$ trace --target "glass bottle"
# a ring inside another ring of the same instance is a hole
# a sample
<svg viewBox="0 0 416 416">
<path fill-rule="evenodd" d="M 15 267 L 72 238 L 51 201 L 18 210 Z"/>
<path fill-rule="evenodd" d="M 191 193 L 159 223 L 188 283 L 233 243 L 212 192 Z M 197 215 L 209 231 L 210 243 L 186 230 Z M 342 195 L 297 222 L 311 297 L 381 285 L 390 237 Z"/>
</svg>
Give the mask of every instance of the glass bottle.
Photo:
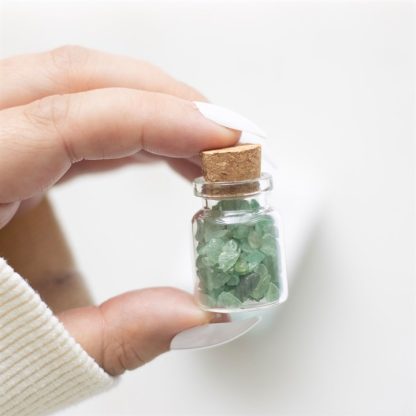
<svg viewBox="0 0 416 416">
<path fill-rule="evenodd" d="M 195 295 L 198 303 L 202 309 L 217 312 L 232 312 L 254 310 L 282 303 L 287 297 L 286 269 L 278 215 L 269 202 L 269 195 L 273 186 L 272 177 L 264 172 L 259 178 L 241 181 L 217 182 L 206 182 L 202 176 L 194 181 L 194 194 L 203 199 L 203 208 L 193 216 L 192 223 L 194 254 Z"/>
</svg>

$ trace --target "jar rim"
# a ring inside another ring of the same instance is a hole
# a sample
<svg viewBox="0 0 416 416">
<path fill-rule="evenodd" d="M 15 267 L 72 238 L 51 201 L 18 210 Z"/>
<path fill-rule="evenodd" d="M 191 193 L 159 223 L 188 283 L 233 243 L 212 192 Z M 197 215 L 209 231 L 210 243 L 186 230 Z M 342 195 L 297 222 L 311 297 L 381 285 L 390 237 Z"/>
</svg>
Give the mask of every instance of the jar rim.
<svg viewBox="0 0 416 416">
<path fill-rule="evenodd" d="M 264 192 L 271 191 L 273 188 L 273 183 L 272 176 L 268 173 L 262 172 L 260 177 L 252 179 L 237 181 L 211 182 L 206 181 L 202 176 L 196 178 L 193 182 L 194 195 L 199 197 L 213 199 L 219 199 L 243 197 L 255 195 Z"/>
</svg>

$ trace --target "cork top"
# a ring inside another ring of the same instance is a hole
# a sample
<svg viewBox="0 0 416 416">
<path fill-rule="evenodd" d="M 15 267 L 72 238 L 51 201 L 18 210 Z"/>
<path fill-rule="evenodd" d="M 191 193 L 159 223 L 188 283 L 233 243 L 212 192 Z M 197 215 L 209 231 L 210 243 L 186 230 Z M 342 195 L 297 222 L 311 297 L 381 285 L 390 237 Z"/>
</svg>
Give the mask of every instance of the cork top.
<svg viewBox="0 0 416 416">
<path fill-rule="evenodd" d="M 204 178 L 207 182 L 218 182 L 241 181 L 259 178 L 261 174 L 261 146 L 258 144 L 242 144 L 231 147 L 219 149 L 209 150 L 201 152 L 202 171 Z"/>
<path fill-rule="evenodd" d="M 204 182 L 196 182 L 196 195 L 220 199 L 221 198 L 234 198 L 257 193 L 259 190 L 259 179 L 261 175 L 261 146 L 257 144 L 242 144 L 231 147 L 205 151 L 201 152 L 201 162 Z"/>
</svg>

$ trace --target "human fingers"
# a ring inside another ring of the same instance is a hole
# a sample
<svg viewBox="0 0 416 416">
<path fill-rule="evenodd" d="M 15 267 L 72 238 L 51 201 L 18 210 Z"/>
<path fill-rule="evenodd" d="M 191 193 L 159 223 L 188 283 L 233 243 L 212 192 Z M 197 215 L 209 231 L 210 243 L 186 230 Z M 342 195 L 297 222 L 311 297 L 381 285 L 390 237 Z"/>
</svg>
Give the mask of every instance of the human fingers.
<svg viewBox="0 0 416 416">
<path fill-rule="evenodd" d="M 191 295 L 178 289 L 166 287 L 159 287 L 133 291 L 114 297 L 97 307 L 86 307 L 69 310 L 57 315 L 66 328 L 90 355 L 111 375 L 119 375 L 125 371 L 134 369 L 150 361 L 159 355 L 169 350 L 169 346 L 172 339 L 176 334 L 186 329 L 212 322 L 222 322 L 230 320 L 228 315 L 222 314 L 220 318 L 215 314 L 203 311 L 196 304 Z"/>
<path fill-rule="evenodd" d="M 122 87 L 164 93 L 190 100 L 205 101 L 205 97 L 195 89 L 175 79 L 154 65 L 142 60 L 108 53 L 92 49 L 72 45 L 69 45 L 41 53 L 28 54 L 10 57 L 0 61 L 0 109 L 25 104 L 46 96 L 58 94 L 64 94 L 102 88 L 115 87 Z"/>
<path fill-rule="evenodd" d="M 0 203 L 12 203 L 17 200 L 26 199 L 48 188 L 66 173 L 72 164 L 84 160 L 118 159 L 132 155 L 142 150 L 159 155 L 173 157 L 188 158 L 197 154 L 204 149 L 225 147 L 236 144 L 241 132 L 223 127 L 205 118 L 193 103 L 170 95 L 122 88 L 108 88 L 79 93 L 50 96 L 26 105 L 10 108 L 0 111 Z"/>
<path fill-rule="evenodd" d="M 143 150 L 135 155 L 120 159 L 104 160 L 84 160 L 77 163 L 73 164 L 69 171 L 63 176 L 59 183 L 61 183 L 81 174 L 99 173 L 127 166 L 133 164 L 141 163 L 141 165 L 165 162 L 175 171 L 181 176 L 190 181 L 201 175 L 201 167 L 196 161 L 199 156 L 192 158 L 173 158 L 154 155 Z"/>
</svg>

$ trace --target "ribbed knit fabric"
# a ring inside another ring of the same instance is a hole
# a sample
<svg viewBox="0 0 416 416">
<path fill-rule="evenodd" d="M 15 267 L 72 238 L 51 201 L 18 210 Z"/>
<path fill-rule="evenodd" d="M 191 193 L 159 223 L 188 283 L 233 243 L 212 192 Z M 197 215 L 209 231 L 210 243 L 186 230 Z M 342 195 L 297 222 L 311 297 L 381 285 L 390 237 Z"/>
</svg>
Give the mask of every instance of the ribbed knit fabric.
<svg viewBox="0 0 416 416">
<path fill-rule="evenodd" d="M 0 416 L 32 416 L 46 414 L 109 388 L 114 383 L 114 379 L 104 372 L 71 336 L 47 306 L 25 280 L 10 268 L 4 259 L 0 258 Z"/>
</svg>

